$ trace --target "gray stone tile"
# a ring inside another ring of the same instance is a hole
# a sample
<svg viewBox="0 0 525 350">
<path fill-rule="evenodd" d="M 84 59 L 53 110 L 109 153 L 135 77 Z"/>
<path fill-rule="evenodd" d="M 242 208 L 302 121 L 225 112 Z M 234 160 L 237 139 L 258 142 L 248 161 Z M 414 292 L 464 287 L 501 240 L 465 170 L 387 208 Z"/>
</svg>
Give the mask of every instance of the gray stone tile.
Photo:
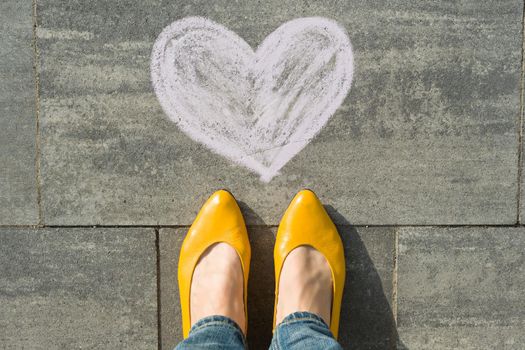
<svg viewBox="0 0 525 350">
<path fill-rule="evenodd" d="M 45 222 L 55 224 L 190 224 L 201 202 L 215 189 L 228 188 L 261 216 L 247 218 L 250 224 L 276 224 L 286 204 L 298 189 L 307 186 L 319 192 L 324 200 L 356 224 L 513 224 L 516 217 L 517 164 L 522 2 L 517 0 L 448 2 L 444 1 L 312 1 L 284 0 L 234 2 L 189 0 L 169 2 L 118 0 L 75 1 L 65 8 L 60 0 L 38 0 L 39 44 L 42 54 L 43 205 Z M 150 85 L 149 63 L 153 42 L 162 29 L 174 20 L 193 15 L 206 16 L 234 30 L 254 47 L 283 22 L 301 16 L 322 16 L 335 19 L 346 27 L 354 46 L 356 66 L 355 83 L 347 99 L 320 134 L 268 184 L 260 183 L 258 176 L 238 167 L 189 139 L 164 115 Z"/>
<path fill-rule="evenodd" d="M 391 307 L 394 239 L 394 230 L 387 228 L 360 228 L 340 227 L 340 232 L 344 240 L 347 263 L 347 280 L 343 304 L 340 334 L 340 341 L 345 349 L 385 349 L 396 343 L 396 335 Z M 252 260 L 249 287 L 249 319 L 248 340 L 250 349 L 267 349 L 271 341 L 272 329 L 274 295 L 273 248 L 276 228 L 248 228 L 252 245 Z M 160 252 L 160 294 L 161 336 L 163 350 L 172 349 L 181 339 L 180 312 L 177 279 L 178 252 L 187 229 L 162 229 L 159 236 Z"/>
<path fill-rule="evenodd" d="M 36 124 L 35 101 L 35 84 L 33 71 L 32 22 L 32 0 L 2 0 L 0 4 L 0 176 L 0 224 L 4 225 L 27 224 L 38 224 L 38 217 L 37 192 L 35 170 L 35 128 Z"/>
<path fill-rule="evenodd" d="M 345 253 L 347 260 L 347 277 L 346 288 L 343 301 L 339 340 L 345 349 L 390 349 L 396 343 L 397 337 L 394 318 L 391 306 L 393 279 L 394 247 L 394 230 L 390 228 L 340 228 L 345 246 Z"/>
<path fill-rule="evenodd" d="M 166 350 L 170 350 L 174 348 L 176 344 L 182 340 L 181 309 L 180 311 L 179 292 L 177 278 L 179 251 L 187 229 L 161 229 L 159 233 L 159 280 L 160 284 L 159 288 L 160 294 L 159 303 L 160 323 L 161 327 L 160 331 L 161 349 Z"/>
<path fill-rule="evenodd" d="M 0 341 L 2 349 L 157 349 L 157 308 L 155 232 L 151 229 L 85 229 L 0 229 L 0 330 Z"/>
<path fill-rule="evenodd" d="M 522 289 L 525 284 L 525 230 L 521 228 L 473 228 L 423 228 L 401 229 L 399 235 L 398 282 L 398 329 L 400 338 L 406 349 L 479 349 L 523 349 L 525 342 L 525 296 Z"/>
</svg>

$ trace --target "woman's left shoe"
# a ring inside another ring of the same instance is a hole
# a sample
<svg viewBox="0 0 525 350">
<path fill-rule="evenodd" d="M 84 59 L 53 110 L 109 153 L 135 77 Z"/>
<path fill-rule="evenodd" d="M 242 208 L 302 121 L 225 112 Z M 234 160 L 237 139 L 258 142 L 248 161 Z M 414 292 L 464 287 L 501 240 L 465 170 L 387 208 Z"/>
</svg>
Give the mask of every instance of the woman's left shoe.
<svg viewBox="0 0 525 350">
<path fill-rule="evenodd" d="M 309 190 L 302 190 L 294 197 L 282 218 L 278 230 L 274 250 L 274 260 L 276 287 L 275 292 L 274 319 L 273 329 L 277 326 L 276 322 L 280 280 L 283 265 L 288 255 L 296 248 L 303 246 L 314 248 L 325 258 L 330 268 L 332 280 L 332 296 L 330 320 L 328 325 L 333 335 L 337 339 L 338 333 L 342 298 L 345 281 L 345 261 L 343 244 L 336 228 L 315 193 Z"/>
<path fill-rule="evenodd" d="M 234 197 L 228 191 L 218 190 L 204 204 L 189 230 L 181 247 L 179 260 L 178 275 L 183 332 L 183 337 L 187 339 L 191 326 L 191 320 L 190 299 L 193 274 L 201 256 L 209 247 L 217 243 L 228 243 L 238 254 L 242 269 L 244 280 L 244 305 L 245 321 L 247 326 L 247 289 L 251 255 L 251 250 L 245 223 L 239 207 Z"/>
</svg>

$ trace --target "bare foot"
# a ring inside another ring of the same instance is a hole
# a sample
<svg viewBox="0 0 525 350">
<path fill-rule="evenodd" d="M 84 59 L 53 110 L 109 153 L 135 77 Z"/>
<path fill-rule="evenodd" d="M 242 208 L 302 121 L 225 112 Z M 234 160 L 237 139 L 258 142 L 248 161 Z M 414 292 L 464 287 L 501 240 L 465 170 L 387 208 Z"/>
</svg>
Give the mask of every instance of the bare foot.
<svg viewBox="0 0 525 350">
<path fill-rule="evenodd" d="M 225 243 L 220 243 L 210 246 L 201 257 L 194 271 L 191 287 L 190 303 L 191 317 L 191 326 L 199 320 L 207 316 L 218 315 L 226 316 L 236 322 L 245 334 L 246 332 L 246 323 L 244 310 L 243 283 L 243 275 L 240 260 L 235 250 L 229 245 Z"/>
<path fill-rule="evenodd" d="M 332 280 L 331 271 L 328 263 L 322 254 L 313 248 L 308 246 L 300 246 L 289 253 L 283 265 L 280 277 L 276 321 L 277 326 L 288 314 L 300 311 L 306 311 L 318 315 L 330 326 L 332 291 Z"/>
</svg>

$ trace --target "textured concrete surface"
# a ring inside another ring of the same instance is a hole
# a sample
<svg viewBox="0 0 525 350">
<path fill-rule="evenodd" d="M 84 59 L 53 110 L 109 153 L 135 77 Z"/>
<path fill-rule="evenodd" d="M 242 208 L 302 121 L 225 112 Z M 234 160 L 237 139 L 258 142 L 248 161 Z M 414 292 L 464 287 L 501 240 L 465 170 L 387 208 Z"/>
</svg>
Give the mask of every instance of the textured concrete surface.
<svg viewBox="0 0 525 350">
<path fill-rule="evenodd" d="M 45 229 L 33 230 L 0 228 L 0 349 L 153 349 L 157 348 L 157 310 L 156 285 L 155 233 L 153 229 Z"/>
<path fill-rule="evenodd" d="M 0 5 L 0 224 L 6 225 L 23 224 L 38 224 L 37 192 L 35 170 L 35 128 L 36 124 L 35 101 L 35 84 L 33 71 L 32 22 L 32 0 L 1 0 Z"/>
<path fill-rule="evenodd" d="M 385 349 L 396 343 L 396 337 L 393 314 L 391 309 L 393 264 L 394 256 L 394 230 L 386 228 L 348 228 L 339 228 L 344 241 L 347 264 L 347 281 L 345 290 L 340 332 L 340 341 L 345 349 Z M 252 245 L 252 260 L 249 287 L 249 319 L 248 340 L 250 349 L 267 349 L 271 340 L 272 330 L 274 295 L 273 251 L 275 228 L 248 228 Z M 159 236 L 160 258 L 160 294 L 161 342 L 163 350 L 172 349 L 181 339 L 180 311 L 177 284 L 177 274 L 178 252 L 187 229 L 162 229 Z"/>
<path fill-rule="evenodd" d="M 523 349 L 525 322 L 524 273 L 525 229 L 517 211 L 525 216 L 525 192 L 519 193 L 519 162 L 520 94 L 522 50 L 523 0 L 476 1 L 386 0 L 369 1 L 319 0 L 218 1 L 35 0 L 37 17 L 32 19 L 32 1 L 1 0 L 0 5 L 0 349 L 96 348 L 171 349 L 180 339 L 180 314 L 176 276 L 178 253 L 186 229 L 164 227 L 190 224 L 205 199 L 217 188 L 228 188 L 236 195 L 249 225 L 254 256 L 250 285 L 250 348 L 263 350 L 270 343 L 274 284 L 272 261 L 275 227 L 293 194 L 305 186 L 316 191 L 341 229 L 346 248 L 348 275 L 342 313 L 340 342 L 348 349 Z M 257 175 L 235 165 L 186 137 L 164 114 L 151 87 L 149 65 L 153 42 L 165 26 L 186 16 L 205 16 L 233 30 L 254 47 L 284 22 L 297 17 L 322 16 L 336 20 L 346 28 L 355 50 L 355 83 L 342 106 L 317 137 L 268 184 L 260 183 Z M 37 21 L 36 36 L 39 61 L 34 61 L 32 22 Z M 42 224 L 67 227 L 27 229 L 41 220 Z M 36 115 L 39 110 L 41 141 L 37 146 Z M 126 228 L 86 228 L 93 225 L 130 225 Z M 38 164 L 41 170 L 41 197 L 39 202 L 37 182 Z M 40 81 L 39 95 L 35 96 L 36 81 Z"/>
<path fill-rule="evenodd" d="M 118 0 L 73 1 L 67 8 L 61 0 L 38 0 L 38 41 L 41 52 L 43 181 L 43 220 L 49 224 L 190 224 L 201 202 L 216 188 L 227 187 L 256 211 L 261 218 L 248 217 L 250 224 L 276 224 L 289 199 L 301 187 L 311 187 L 353 224 L 510 224 L 516 221 L 518 130 L 522 0 L 445 2 L 400 0 L 355 2 L 337 1 L 184 1 L 170 2 Z M 323 131 L 267 185 L 260 182 L 257 176 L 229 162 L 186 137 L 163 114 L 150 85 L 149 60 L 153 41 L 165 26 L 178 19 L 194 15 L 206 16 L 234 30 L 254 47 L 283 22 L 301 16 L 325 16 L 336 20 L 346 27 L 355 49 L 356 72 L 354 85 L 345 102 Z"/>
<path fill-rule="evenodd" d="M 522 290 L 525 283 L 525 228 L 404 228 L 399 231 L 398 280 L 398 324 L 400 337 L 407 349 L 507 349 L 523 349 L 525 342 L 525 295 Z"/>
</svg>

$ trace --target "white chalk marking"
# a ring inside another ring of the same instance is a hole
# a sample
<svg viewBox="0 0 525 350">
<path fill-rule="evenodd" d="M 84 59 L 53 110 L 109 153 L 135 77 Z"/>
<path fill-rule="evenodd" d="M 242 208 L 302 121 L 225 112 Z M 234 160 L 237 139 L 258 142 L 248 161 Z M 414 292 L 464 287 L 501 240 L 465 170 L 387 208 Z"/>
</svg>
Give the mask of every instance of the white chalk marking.
<svg viewBox="0 0 525 350">
<path fill-rule="evenodd" d="M 255 51 L 235 33 L 208 19 L 197 17 L 190 17 L 175 22 L 164 29 L 157 39 L 152 52 L 151 71 L 153 87 L 164 111 L 189 137 L 205 145 L 213 151 L 260 174 L 262 181 L 269 182 L 283 166 L 307 145 L 323 127 L 343 101 L 350 88 L 353 74 L 353 57 L 351 43 L 344 29 L 332 20 L 318 17 L 296 19 L 285 23 L 267 37 Z"/>
</svg>

